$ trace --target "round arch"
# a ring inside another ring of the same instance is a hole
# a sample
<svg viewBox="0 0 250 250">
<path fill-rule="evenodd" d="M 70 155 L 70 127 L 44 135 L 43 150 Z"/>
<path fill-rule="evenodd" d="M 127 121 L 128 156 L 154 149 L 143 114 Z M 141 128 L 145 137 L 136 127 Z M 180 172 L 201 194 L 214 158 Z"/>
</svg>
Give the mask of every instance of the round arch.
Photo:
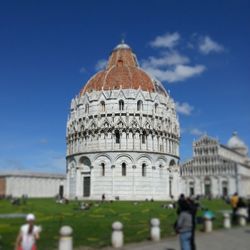
<svg viewBox="0 0 250 250">
<path fill-rule="evenodd" d="M 90 167 L 91 166 L 91 162 L 89 158 L 85 156 L 82 156 L 81 158 L 80 156 L 79 163 Z"/>
<path fill-rule="evenodd" d="M 171 159 L 169 163 L 169 166 L 175 166 L 176 164 L 175 160 L 173 159 Z"/>
<path fill-rule="evenodd" d="M 95 162 L 99 159 L 105 159 L 110 162 L 111 165 L 113 161 L 111 157 L 107 154 L 99 154 L 97 155 L 96 155 L 93 161 L 94 162 Z"/>
<path fill-rule="evenodd" d="M 141 160 L 143 158 L 149 159 L 147 160 L 150 161 L 152 164 L 153 161 L 151 156 L 147 154 L 143 154 L 139 156 L 135 159 L 135 162 L 137 162 Z"/>
<path fill-rule="evenodd" d="M 134 164 L 134 159 L 128 154 L 120 154 L 115 158 L 114 163 L 121 161 L 120 160 L 127 162 L 127 164 L 132 163 L 130 164 Z M 126 157 L 128 160 L 126 161 Z"/>
</svg>

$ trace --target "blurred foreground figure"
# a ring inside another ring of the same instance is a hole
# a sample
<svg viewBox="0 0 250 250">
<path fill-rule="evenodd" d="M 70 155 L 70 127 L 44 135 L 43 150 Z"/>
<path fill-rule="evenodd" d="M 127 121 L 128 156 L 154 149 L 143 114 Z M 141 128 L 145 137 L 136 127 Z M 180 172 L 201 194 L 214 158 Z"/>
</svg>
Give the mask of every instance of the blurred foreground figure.
<svg viewBox="0 0 250 250">
<path fill-rule="evenodd" d="M 191 198 L 187 198 L 187 202 L 189 207 L 189 211 L 192 217 L 192 232 L 190 241 L 191 249 L 192 250 L 196 250 L 195 239 L 196 222 L 196 216 L 199 205 L 194 199 L 190 197 Z"/>
<path fill-rule="evenodd" d="M 39 234 L 41 230 L 41 228 L 35 225 L 34 226 L 35 216 L 32 214 L 28 214 L 26 218 L 27 224 L 21 226 L 19 234 L 16 241 L 16 250 L 37 250 L 36 244 L 36 240 L 40 239 L 39 238 Z"/>
<path fill-rule="evenodd" d="M 178 216 L 181 212 L 183 207 L 184 206 L 188 203 L 186 203 L 186 199 L 184 194 L 180 194 L 179 198 L 177 202 L 177 214 Z"/>
<path fill-rule="evenodd" d="M 191 250 L 191 246 L 192 230 L 193 227 L 192 222 L 192 216 L 190 212 L 190 208 L 188 203 L 186 202 L 188 201 L 182 201 L 181 209 L 180 213 L 178 217 L 176 228 L 176 232 L 179 233 L 180 237 L 181 250 Z"/>
<path fill-rule="evenodd" d="M 235 194 L 231 197 L 230 202 L 232 209 L 232 220 L 235 224 L 236 222 L 236 214 L 238 202 L 239 200 L 238 193 L 236 192 L 237 193 L 233 193 Z"/>
</svg>

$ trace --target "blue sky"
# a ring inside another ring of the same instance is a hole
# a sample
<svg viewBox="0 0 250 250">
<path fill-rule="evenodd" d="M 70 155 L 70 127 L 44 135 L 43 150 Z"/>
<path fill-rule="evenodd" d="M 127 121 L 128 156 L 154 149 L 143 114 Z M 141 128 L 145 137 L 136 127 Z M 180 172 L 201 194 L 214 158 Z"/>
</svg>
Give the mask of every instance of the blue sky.
<svg viewBox="0 0 250 250">
<path fill-rule="evenodd" d="M 0 1 L 0 113 L 1 117 L 0 130 L 0 169 L 19 169 L 39 171 L 65 172 L 65 137 L 66 123 L 71 98 L 75 96 L 86 82 L 96 71 L 102 60 L 106 59 L 114 46 L 119 42 L 124 33 L 127 42 L 137 55 L 141 65 L 162 80 L 164 84 L 178 104 L 179 117 L 182 129 L 181 148 L 181 159 L 184 160 L 192 156 L 192 140 L 204 132 L 214 137 L 218 137 L 222 143 L 226 143 L 233 130 L 237 130 L 240 137 L 250 146 L 250 116 L 249 112 L 250 102 L 250 25 L 250 1 L 158 1 L 118 1 Z"/>
</svg>

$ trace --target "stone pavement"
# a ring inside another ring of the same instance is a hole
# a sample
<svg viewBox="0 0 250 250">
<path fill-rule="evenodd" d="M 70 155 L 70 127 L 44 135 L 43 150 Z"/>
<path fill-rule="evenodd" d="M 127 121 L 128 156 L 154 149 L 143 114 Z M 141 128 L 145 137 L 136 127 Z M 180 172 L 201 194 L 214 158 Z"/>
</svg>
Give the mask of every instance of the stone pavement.
<svg viewBox="0 0 250 250">
<path fill-rule="evenodd" d="M 210 233 L 202 233 L 198 232 L 196 236 L 196 242 L 197 250 L 250 250 L 250 226 L 245 227 L 237 227 L 232 229 L 226 230 L 217 230 Z M 122 250 L 180 250 L 179 240 L 178 237 L 172 237 L 164 239 L 157 243 L 153 243 L 149 241 L 135 244 L 128 244 L 123 247 Z M 105 249 L 111 249 L 110 247 Z"/>
</svg>

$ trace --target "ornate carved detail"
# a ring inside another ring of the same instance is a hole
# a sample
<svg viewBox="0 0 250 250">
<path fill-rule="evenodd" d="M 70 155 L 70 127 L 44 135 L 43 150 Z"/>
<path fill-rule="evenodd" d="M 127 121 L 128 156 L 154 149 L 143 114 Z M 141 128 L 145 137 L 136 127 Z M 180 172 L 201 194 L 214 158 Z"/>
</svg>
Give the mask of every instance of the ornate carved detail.
<svg viewBox="0 0 250 250">
<path fill-rule="evenodd" d="M 162 108 L 166 109 L 167 103 L 172 101 L 169 97 L 161 96 L 158 94 L 153 94 L 153 96 L 148 96 L 144 91 L 128 90 L 130 91 L 120 90 L 103 91 L 92 93 L 87 93 L 84 95 L 76 97 L 72 102 L 73 110 L 67 124 L 67 152 L 76 153 L 86 150 L 91 152 L 97 150 L 106 150 L 101 145 L 107 146 L 109 150 L 122 150 L 131 148 L 132 144 L 134 150 L 140 150 L 152 152 L 169 153 L 178 155 L 177 148 L 179 144 L 179 126 L 177 118 L 171 115 L 173 113 L 162 112 Z M 115 143 L 116 138 L 114 134 L 117 129 L 121 135 L 119 148 Z M 105 113 L 99 113 L 99 106 L 101 101 L 105 102 Z M 151 111 L 154 109 L 154 104 L 157 100 L 159 112 L 154 116 Z M 143 101 L 143 105 L 141 110 L 137 111 L 137 102 L 139 99 Z M 121 98 L 124 102 L 124 111 L 119 110 L 119 101 Z M 173 138 L 171 147 L 167 146 L 169 138 Z M 84 110 L 87 103 L 89 106 L 88 110 Z M 126 133 L 126 138 L 121 134 L 124 132 Z M 114 99 L 117 99 L 117 104 L 114 103 Z M 143 134 L 145 136 L 142 141 Z M 168 151 L 173 148 L 174 150 Z M 110 132 L 112 136 L 110 137 Z"/>
</svg>

